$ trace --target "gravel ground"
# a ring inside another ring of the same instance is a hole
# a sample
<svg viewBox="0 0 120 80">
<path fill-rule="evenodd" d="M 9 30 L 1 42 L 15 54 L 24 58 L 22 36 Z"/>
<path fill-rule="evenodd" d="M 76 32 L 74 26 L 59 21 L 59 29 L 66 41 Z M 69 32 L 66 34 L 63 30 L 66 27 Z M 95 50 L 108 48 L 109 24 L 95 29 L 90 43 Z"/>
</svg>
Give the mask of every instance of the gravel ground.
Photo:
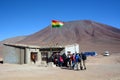
<svg viewBox="0 0 120 80">
<path fill-rule="evenodd" d="M 70 70 L 66 68 L 62 68 L 62 69 L 58 67 L 41 67 L 37 65 L 29 65 L 23 64 L 25 65 L 11 64 L 0 64 L 0 80 L 75 80 L 73 79 L 78 80 L 120 80 L 120 63 L 119 63 L 116 61 L 114 61 L 115 59 L 118 60 L 119 57 L 118 56 L 114 56 L 106 57 L 99 56 L 97 57 L 92 58 L 94 57 L 92 57 L 88 58 L 87 65 L 87 70 L 80 70 L 78 71 L 74 70 Z"/>
</svg>

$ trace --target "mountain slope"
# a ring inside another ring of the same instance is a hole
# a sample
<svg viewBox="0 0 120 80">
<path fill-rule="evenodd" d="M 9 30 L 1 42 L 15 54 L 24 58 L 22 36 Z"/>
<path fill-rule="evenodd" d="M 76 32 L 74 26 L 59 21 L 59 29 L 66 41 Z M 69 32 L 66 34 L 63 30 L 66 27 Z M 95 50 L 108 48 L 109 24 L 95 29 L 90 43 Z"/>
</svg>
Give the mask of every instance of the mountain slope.
<svg viewBox="0 0 120 80">
<path fill-rule="evenodd" d="M 25 43 L 31 44 L 35 44 L 39 45 L 39 44 L 47 42 L 47 43 L 53 41 L 57 42 L 58 43 L 66 43 L 70 42 L 68 43 L 74 42 L 72 43 L 79 42 L 87 40 L 88 42 L 88 40 L 90 41 L 94 40 L 92 41 L 96 40 L 111 41 L 120 41 L 120 30 L 112 27 L 110 26 L 105 25 L 91 21 L 85 20 L 83 21 L 77 21 L 65 22 L 63 27 L 61 28 L 52 28 L 51 30 L 51 26 L 48 27 L 44 29 L 43 30 L 38 32 L 34 34 L 29 36 L 20 42 L 27 44 Z M 41 43 L 39 43 L 40 41 Z"/>
<path fill-rule="evenodd" d="M 120 29 L 117 29 L 113 27 L 103 24 L 88 20 L 83 20 L 79 21 L 76 21 L 64 22 L 64 26 L 61 28 L 51 28 L 51 26 L 49 26 L 44 29 L 33 34 L 18 42 L 19 43 L 23 44 L 38 45 L 64 45 L 69 44 L 76 43 L 80 44 L 80 50 L 83 51 L 94 51 L 103 52 L 105 50 L 109 50 L 113 52 L 119 52 L 120 50 L 119 51 L 120 45 Z"/>
</svg>

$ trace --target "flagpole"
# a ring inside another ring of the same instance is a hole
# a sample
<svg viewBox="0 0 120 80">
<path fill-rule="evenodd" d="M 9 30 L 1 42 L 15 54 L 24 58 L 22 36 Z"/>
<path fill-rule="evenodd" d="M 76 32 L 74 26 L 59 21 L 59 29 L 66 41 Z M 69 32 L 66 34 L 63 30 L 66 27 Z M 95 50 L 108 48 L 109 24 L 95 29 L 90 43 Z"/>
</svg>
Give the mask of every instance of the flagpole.
<svg viewBox="0 0 120 80">
<path fill-rule="evenodd" d="M 52 37 L 53 31 L 52 33 L 53 29 L 52 31 L 52 25 L 50 26 L 51 28 L 51 39 L 50 50 L 50 55 L 52 55 L 52 44 L 53 42 Z M 50 59 L 50 61 L 51 61 L 51 60 Z"/>
<path fill-rule="evenodd" d="M 73 38 L 75 39 L 75 43 L 73 40 L 74 48 L 75 50 L 74 50 L 76 54 L 76 44 L 75 32 L 73 34 Z"/>
<path fill-rule="evenodd" d="M 56 28 L 59 28 L 63 26 L 64 25 L 63 22 L 56 20 L 52 20 L 52 28 L 55 28 L 55 33 L 59 32 L 57 33 L 61 34 L 59 33 L 62 31 L 58 31 L 58 29 Z M 57 41 L 55 42 L 56 41 L 52 41 L 54 42 L 54 46 L 57 46 L 58 45 Z M 51 31 L 52 33 L 52 30 Z M 56 31 L 57 31 L 57 32 L 56 32 Z"/>
</svg>

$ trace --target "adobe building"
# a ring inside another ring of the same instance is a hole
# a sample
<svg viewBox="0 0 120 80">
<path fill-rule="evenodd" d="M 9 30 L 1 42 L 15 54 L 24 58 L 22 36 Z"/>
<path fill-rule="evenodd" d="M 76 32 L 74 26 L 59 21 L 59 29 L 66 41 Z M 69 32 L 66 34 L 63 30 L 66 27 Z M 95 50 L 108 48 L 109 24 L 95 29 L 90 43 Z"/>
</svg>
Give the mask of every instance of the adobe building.
<svg viewBox="0 0 120 80">
<path fill-rule="evenodd" d="M 54 53 L 60 52 L 60 54 L 66 53 L 67 55 L 67 51 L 71 51 L 71 53 L 79 52 L 79 45 L 77 44 L 70 45 L 64 46 L 35 46 L 31 45 L 17 44 L 6 43 L 5 45 L 4 43 L 3 58 L 4 63 L 20 64 L 39 64 L 46 63 L 44 64 L 51 62 L 51 55 Z"/>
</svg>

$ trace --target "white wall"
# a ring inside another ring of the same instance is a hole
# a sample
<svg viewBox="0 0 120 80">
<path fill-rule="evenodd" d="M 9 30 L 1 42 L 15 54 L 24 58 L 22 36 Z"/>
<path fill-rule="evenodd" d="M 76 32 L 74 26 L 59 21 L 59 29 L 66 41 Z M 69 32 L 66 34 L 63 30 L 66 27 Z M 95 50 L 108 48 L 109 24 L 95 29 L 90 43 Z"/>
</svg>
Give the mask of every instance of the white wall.
<svg viewBox="0 0 120 80">
<path fill-rule="evenodd" d="M 65 46 L 65 53 L 67 54 L 68 51 L 72 52 L 70 53 L 75 53 L 75 52 L 79 53 L 79 44 L 72 44 L 74 45 L 69 45 Z"/>
</svg>

